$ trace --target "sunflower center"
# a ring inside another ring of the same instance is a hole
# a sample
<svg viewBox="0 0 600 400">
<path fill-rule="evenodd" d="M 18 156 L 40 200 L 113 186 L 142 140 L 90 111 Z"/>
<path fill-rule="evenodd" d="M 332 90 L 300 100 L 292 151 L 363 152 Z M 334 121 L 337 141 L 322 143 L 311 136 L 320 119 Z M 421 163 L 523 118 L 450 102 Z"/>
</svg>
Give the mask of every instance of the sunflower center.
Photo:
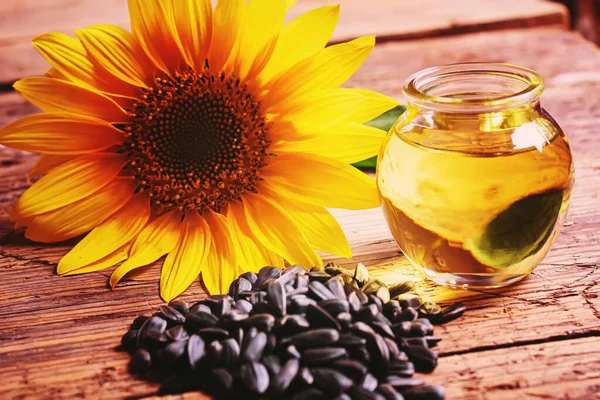
<svg viewBox="0 0 600 400">
<path fill-rule="evenodd" d="M 134 101 L 131 113 L 132 122 L 126 129 L 125 151 L 130 157 L 129 167 L 140 189 L 148 192 L 154 209 L 160 214 L 173 210 L 183 212 L 194 211 L 201 214 L 209 209 L 219 212 L 231 201 L 239 200 L 244 192 L 255 192 L 260 170 L 265 164 L 269 146 L 268 133 L 270 126 L 260 111 L 260 103 L 238 79 L 224 75 L 216 76 L 206 70 L 201 73 L 190 70 L 172 77 L 156 78 L 154 87 L 146 89 L 139 100 Z"/>
</svg>

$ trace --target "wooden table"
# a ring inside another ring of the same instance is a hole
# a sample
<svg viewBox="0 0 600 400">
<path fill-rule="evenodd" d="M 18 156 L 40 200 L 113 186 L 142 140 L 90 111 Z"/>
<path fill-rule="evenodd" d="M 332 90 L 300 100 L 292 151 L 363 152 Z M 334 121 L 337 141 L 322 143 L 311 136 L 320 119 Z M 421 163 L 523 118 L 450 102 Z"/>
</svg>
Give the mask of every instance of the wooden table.
<svg viewBox="0 0 600 400">
<path fill-rule="evenodd" d="M 562 6 L 535 0 L 488 2 L 469 0 L 415 2 L 371 0 L 367 11 L 362 0 L 343 0 L 342 22 L 334 40 L 372 32 L 383 35 L 384 40 L 348 85 L 375 89 L 401 100 L 401 84 L 410 73 L 435 64 L 474 60 L 512 62 L 538 70 L 548 81 L 543 103 L 568 134 L 575 156 L 577 180 L 568 220 L 558 241 L 540 267 L 520 284 L 500 291 L 466 292 L 434 287 L 413 270 L 394 244 L 379 210 L 335 212 L 347 234 L 354 251 L 354 260 L 339 260 L 350 268 L 360 261 L 369 266 L 373 274 L 388 282 L 407 275 L 418 281 L 420 294 L 434 300 L 464 299 L 469 310 L 460 321 L 438 328 L 437 333 L 442 337 L 439 368 L 425 379 L 446 386 L 449 399 L 600 399 L 600 273 L 597 269 L 600 259 L 600 179 L 600 51 L 576 34 L 565 30 L 567 17 Z M 112 292 L 105 286 L 111 270 L 63 279 L 55 274 L 56 263 L 73 243 L 44 246 L 24 240 L 22 231 L 13 232 L 6 216 L 12 204 L 28 185 L 25 178 L 36 157 L 0 147 L 0 398 L 114 398 L 154 396 L 158 386 L 133 379 L 126 371 L 128 355 L 115 351 L 119 338 L 135 315 L 153 312 L 161 302 L 158 296 L 159 264 L 138 271 Z M 25 43 L 31 36 L 48 29 L 71 28 L 96 21 L 123 22 L 123 1 L 109 1 L 116 6 L 110 14 L 95 1 L 0 1 L 0 82 L 7 83 L 23 75 L 40 73 L 46 68 Z M 7 90 L 0 94 L 0 125 L 36 110 Z M 197 281 L 181 299 L 192 301 L 205 295 Z M 325 2 L 321 0 L 301 0 L 298 9 Z M 50 17 L 67 13 L 70 26 Z M 26 10 L 35 2 L 43 9 Z"/>
</svg>

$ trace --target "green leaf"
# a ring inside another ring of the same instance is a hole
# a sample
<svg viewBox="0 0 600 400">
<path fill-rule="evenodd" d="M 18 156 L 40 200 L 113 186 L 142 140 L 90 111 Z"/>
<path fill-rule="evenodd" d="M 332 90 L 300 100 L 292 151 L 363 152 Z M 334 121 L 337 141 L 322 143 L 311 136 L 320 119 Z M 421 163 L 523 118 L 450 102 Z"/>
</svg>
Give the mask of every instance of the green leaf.
<svg viewBox="0 0 600 400">
<path fill-rule="evenodd" d="M 463 247 L 472 253 L 475 258 L 484 265 L 497 268 L 504 268 L 515 264 L 535 253 L 546 243 L 552 232 L 560 211 L 563 195 L 563 189 L 553 189 L 548 191 L 526 197 L 514 203 L 504 211 L 497 215 L 495 219 L 488 224 L 484 233 L 481 237 L 464 241 Z"/>
<path fill-rule="evenodd" d="M 382 130 L 388 132 L 393 125 L 406 109 L 405 106 L 400 105 L 384 113 L 378 117 L 366 123 L 365 125 L 371 126 Z M 360 169 L 374 169 L 377 164 L 377 156 L 352 164 L 356 167 Z"/>
</svg>

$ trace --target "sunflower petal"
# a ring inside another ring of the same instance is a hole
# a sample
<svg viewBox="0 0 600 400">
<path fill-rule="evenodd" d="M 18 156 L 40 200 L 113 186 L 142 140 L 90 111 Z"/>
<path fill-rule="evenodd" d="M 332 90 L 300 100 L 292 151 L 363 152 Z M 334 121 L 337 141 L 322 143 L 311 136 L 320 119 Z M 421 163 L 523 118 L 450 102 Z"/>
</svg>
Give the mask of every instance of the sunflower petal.
<svg viewBox="0 0 600 400">
<path fill-rule="evenodd" d="M 28 175 L 28 181 L 34 177 L 40 175 L 48 173 L 51 170 L 67 162 L 72 160 L 78 156 L 71 155 L 56 155 L 42 154 Z"/>
<path fill-rule="evenodd" d="M 161 1 L 133 0 L 128 0 L 131 24 L 133 35 L 144 51 L 147 55 L 159 69 L 168 74 L 173 74 L 184 62 L 183 57 L 171 32 L 169 27 L 172 22 L 172 11 L 168 6 L 167 2 Z"/>
<path fill-rule="evenodd" d="M 181 233 L 177 244 L 167 257 L 162 268 L 160 283 L 160 295 L 167 303 L 185 291 L 198 277 L 206 261 L 209 250 L 210 252 L 211 240 L 210 229 L 204 218 L 195 213 L 191 213 L 186 216 L 181 225 Z"/>
<path fill-rule="evenodd" d="M 122 261 L 127 259 L 131 246 L 131 242 L 125 244 L 118 249 L 104 257 L 99 260 L 77 269 L 72 270 L 68 272 L 62 274 L 62 276 L 67 276 L 72 275 L 83 274 L 103 270 L 111 267 L 117 264 Z"/>
<path fill-rule="evenodd" d="M 310 204 L 328 207 L 351 209 L 377 208 L 380 204 L 374 180 L 354 167 L 326 157 L 306 154 L 282 154 L 274 158 L 261 172 L 263 176 L 281 196 L 297 199 Z"/>
<path fill-rule="evenodd" d="M 248 224 L 252 232 L 265 247 L 278 254 L 281 254 L 290 264 L 299 264 L 309 267 L 311 266 L 322 265 L 322 260 L 309 244 L 301 230 L 294 224 L 289 215 L 283 208 L 265 197 L 260 195 L 249 194 L 243 196 L 243 203 Z"/>
<path fill-rule="evenodd" d="M 57 272 L 60 275 L 64 275 L 85 266 L 95 262 L 109 255 L 136 237 L 146 224 L 150 216 L 150 208 L 148 196 L 145 192 L 140 192 L 132 197 L 128 203 L 120 209 L 107 220 L 93 230 L 85 237 L 68 253 L 61 259 L 58 265 Z"/>
<path fill-rule="evenodd" d="M 208 55 L 208 61 L 210 69 L 216 73 L 221 71 L 231 57 L 237 40 L 241 31 L 243 18 L 245 13 L 246 5 L 245 0 L 219 0 L 215 8 L 213 15 L 213 30 L 212 43 Z"/>
<path fill-rule="evenodd" d="M 286 0 L 286 8 L 288 9 L 295 5 L 297 2 L 297 0 Z"/>
<path fill-rule="evenodd" d="M 332 5 L 318 8 L 310 11 L 298 17 L 291 21 L 283 27 L 275 48 L 269 62 L 260 74 L 259 78 L 264 84 L 276 78 L 295 64 L 323 49 L 331 37 L 339 18 L 340 5 Z"/>
<path fill-rule="evenodd" d="M 27 100 L 45 112 L 56 113 L 66 113 L 79 114 L 104 120 L 111 123 L 125 123 L 130 119 L 125 112 L 118 104 L 108 97 L 96 92 L 91 91 L 75 84 L 62 80 L 45 77 L 32 77 L 22 79 L 16 82 L 13 86 L 16 91 Z"/>
<path fill-rule="evenodd" d="M 206 264 L 202 271 L 202 277 L 204 284 L 210 294 L 226 294 L 230 284 L 235 278 L 238 271 L 238 263 L 236 257 L 236 251 L 232 240 L 231 229 L 226 217 L 220 214 L 209 211 L 206 216 L 206 220 L 210 228 L 212 240 L 211 249 L 207 256 Z"/>
<path fill-rule="evenodd" d="M 179 213 L 171 212 L 161 216 L 146 226 L 137 237 L 131 249 L 129 259 L 115 270 L 112 274 L 109 281 L 112 288 L 128 273 L 135 269 L 152 263 L 171 251 L 179 241 L 181 220 Z"/>
<path fill-rule="evenodd" d="M 188 65 L 197 71 L 203 70 L 212 39 L 212 6 L 210 0 L 171 0 L 166 3 L 172 8 L 173 20 L 171 26 L 172 33 L 182 54 Z"/>
<path fill-rule="evenodd" d="M 107 24 L 99 24 L 75 31 L 93 64 L 122 81 L 134 86 L 143 87 L 153 84 L 153 69 L 148 67 L 150 63 L 143 50 L 130 32 L 118 26 Z"/>
<path fill-rule="evenodd" d="M 299 137 L 294 140 L 293 136 L 288 137 L 289 141 L 279 141 L 271 146 L 271 152 L 276 154 L 295 153 L 307 153 L 325 157 L 329 157 L 341 162 L 350 164 L 367 159 L 373 156 L 377 155 L 386 136 L 386 132 L 376 128 L 356 123 L 351 123 L 343 127 L 337 128 L 336 131 L 316 135 Z"/>
<path fill-rule="evenodd" d="M 118 178 L 89 197 L 48 213 L 42 214 L 34 217 L 25 233 L 25 237 L 31 240 L 44 243 L 51 243 L 63 241 L 80 235 L 93 229 L 124 206 L 132 196 L 137 184 L 130 178 Z"/>
<path fill-rule="evenodd" d="M 261 268 L 268 265 L 283 268 L 284 264 L 283 258 L 262 245 L 251 231 L 248 225 L 243 206 L 241 202 L 230 203 L 228 210 L 227 218 L 231 226 L 231 233 L 236 251 L 238 263 L 243 272 L 251 271 L 256 273 Z"/>
<path fill-rule="evenodd" d="M 241 79 L 255 76 L 261 72 L 268 62 L 275 48 L 280 31 L 284 23 L 286 8 L 285 0 L 250 0 L 247 5 L 242 30 L 237 48 L 238 52 L 236 62 L 234 63 L 236 72 Z"/>
<path fill-rule="evenodd" d="M 343 231 L 336 219 L 323 207 L 311 205 L 290 199 L 279 194 L 265 181 L 263 181 L 258 191 L 267 197 L 273 199 L 285 209 L 297 227 L 303 232 L 311 246 L 315 249 L 331 254 L 349 258 L 353 257 L 349 244 Z"/>
<path fill-rule="evenodd" d="M 112 153 L 96 153 L 79 157 L 63 164 L 55 168 L 24 192 L 11 211 L 11 220 L 27 218 L 63 207 L 85 198 L 95 193 L 110 183 L 119 173 L 127 161 L 124 156 Z"/>
<path fill-rule="evenodd" d="M 130 85 L 125 85 L 118 80 L 102 73 L 93 64 L 88 58 L 87 54 L 81 42 L 77 39 L 61 33 L 46 33 L 35 38 L 32 42 L 35 49 L 52 65 L 53 69 L 70 81 L 83 87 L 94 90 L 98 90 L 115 95 L 137 98 L 137 88 Z"/>
<path fill-rule="evenodd" d="M 0 144 L 21 150 L 40 153 L 69 155 L 91 153 L 103 150 L 123 142 L 124 138 L 123 132 L 104 121 L 99 119 L 72 114 L 60 114 L 43 113 L 26 116 L 6 126 L 0 130 Z"/>
<path fill-rule="evenodd" d="M 346 43 L 330 46 L 296 64 L 272 83 L 272 88 L 262 101 L 267 112 L 272 110 L 286 99 L 305 95 L 314 91 L 337 88 L 355 73 L 360 66 L 366 59 L 375 45 L 375 36 L 365 36 Z"/>
</svg>

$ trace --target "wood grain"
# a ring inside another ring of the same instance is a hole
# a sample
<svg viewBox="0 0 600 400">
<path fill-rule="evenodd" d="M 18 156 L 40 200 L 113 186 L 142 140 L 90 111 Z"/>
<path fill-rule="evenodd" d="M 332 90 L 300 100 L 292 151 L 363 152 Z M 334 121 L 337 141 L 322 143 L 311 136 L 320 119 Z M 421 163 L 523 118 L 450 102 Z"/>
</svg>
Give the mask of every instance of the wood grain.
<svg viewBox="0 0 600 400">
<path fill-rule="evenodd" d="M 538 70 L 546 77 L 548 86 L 542 101 L 567 132 L 575 154 L 577 179 L 567 222 L 555 246 L 539 268 L 518 285 L 499 291 L 467 292 L 437 287 L 424 280 L 398 251 L 379 210 L 334 211 L 349 239 L 355 255 L 353 260 L 339 260 L 349 268 L 359 261 L 364 262 L 374 275 L 388 282 L 407 278 L 417 281 L 419 291 L 424 297 L 438 301 L 465 299 L 469 310 L 460 321 L 438 328 L 437 333 L 444 338 L 439 347 L 441 356 L 439 368 L 425 380 L 446 386 L 449 399 L 598 399 L 600 391 L 600 271 L 600 208 L 598 202 L 600 192 L 597 127 L 600 123 L 600 56 L 598 50 L 575 34 L 551 29 L 512 30 L 397 43 L 391 42 L 378 46 L 364 68 L 351 80 L 350 85 L 375 89 L 401 99 L 401 83 L 407 75 L 423 67 L 446 62 L 485 60 L 516 62 Z M 111 270 L 66 278 L 54 275 L 56 264 L 73 243 L 44 246 L 24 240 L 21 231 L 14 232 L 6 217 L 9 208 L 27 186 L 25 175 L 35 161 L 35 156 L 0 148 L 0 320 L 0 398 L 145 397 L 157 393 L 157 385 L 135 380 L 126 373 L 127 355 L 114 350 L 119 338 L 135 315 L 152 313 L 161 302 L 158 296 L 159 263 L 136 272 L 113 292 L 105 286 Z M 0 124 L 33 110 L 10 94 L 0 96 Z M 196 300 L 205 294 L 197 281 L 181 299 Z M 563 61 L 568 51 L 569 63 Z M 194 393 L 183 398 L 197 398 Z"/>
<path fill-rule="evenodd" d="M 414 2 L 405 1 L 371 0 L 366 7 L 364 0 L 303 0 L 290 10 L 290 18 L 321 5 L 342 3 L 340 22 L 332 40 L 338 42 L 364 35 L 375 34 L 382 41 L 394 39 L 409 39 L 486 30 L 544 26 L 555 26 L 564 29 L 568 27 L 568 12 L 564 6 L 543 0 L 506 0 L 502 2 L 487 2 L 483 4 L 478 0 L 456 0 L 451 2 L 440 0 L 421 0 L 417 8 Z M 125 0 L 94 1 L 90 0 L 33 0 L 25 2 L 11 1 L 1 2 L 0 11 L 0 83 L 12 82 L 24 76 L 40 75 L 48 71 L 47 63 L 34 50 L 30 43 L 32 38 L 45 32 L 58 31 L 68 33 L 80 28 L 99 23 L 110 23 L 128 27 L 129 19 Z"/>
</svg>

